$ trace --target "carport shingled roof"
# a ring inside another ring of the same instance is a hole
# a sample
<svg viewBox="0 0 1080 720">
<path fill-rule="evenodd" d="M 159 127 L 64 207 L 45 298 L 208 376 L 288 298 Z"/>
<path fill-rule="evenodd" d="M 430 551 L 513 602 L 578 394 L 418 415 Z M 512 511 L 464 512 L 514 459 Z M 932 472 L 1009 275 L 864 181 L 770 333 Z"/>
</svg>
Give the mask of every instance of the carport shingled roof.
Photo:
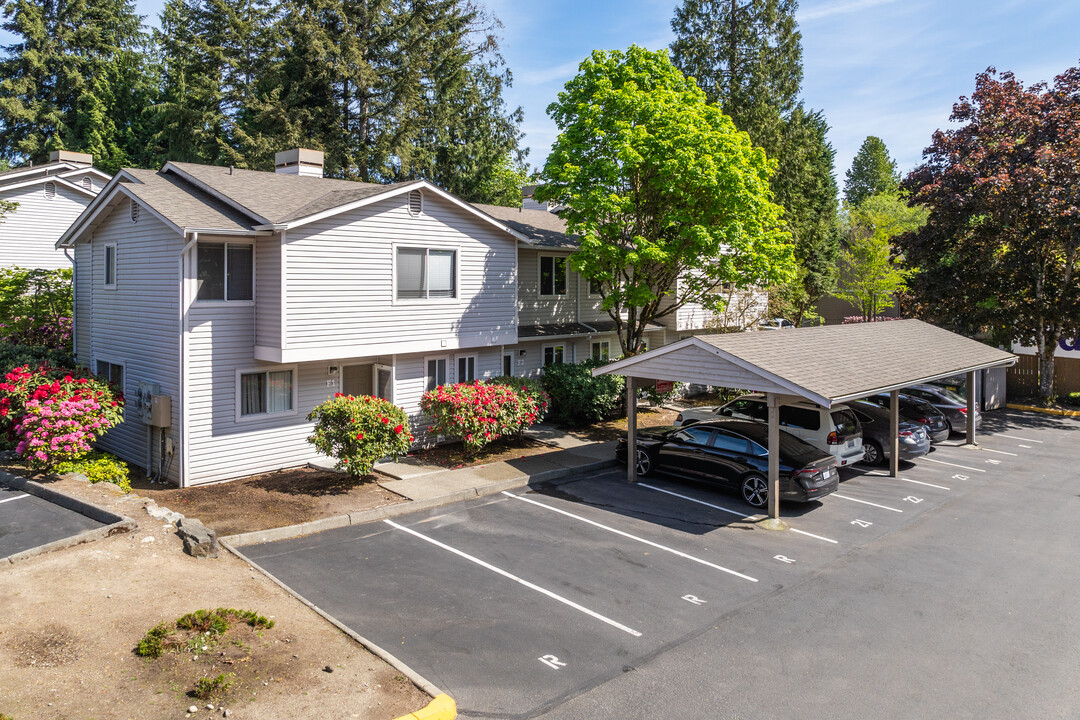
<svg viewBox="0 0 1080 720">
<path fill-rule="evenodd" d="M 786 387 L 790 392 L 826 405 L 976 369 L 1013 364 L 1013 354 L 917 320 L 908 320 L 697 336 L 597 369 L 594 374 L 623 374 L 638 377 L 656 377 L 644 373 L 657 358 L 667 355 L 665 367 L 678 369 L 680 353 L 686 355 L 687 364 L 708 372 L 710 367 L 701 368 L 702 362 L 718 371 L 736 366 L 772 384 Z M 705 355 L 715 356 L 715 366 L 711 359 L 702 360 Z M 657 379 L 682 380 L 678 376 Z"/>
</svg>

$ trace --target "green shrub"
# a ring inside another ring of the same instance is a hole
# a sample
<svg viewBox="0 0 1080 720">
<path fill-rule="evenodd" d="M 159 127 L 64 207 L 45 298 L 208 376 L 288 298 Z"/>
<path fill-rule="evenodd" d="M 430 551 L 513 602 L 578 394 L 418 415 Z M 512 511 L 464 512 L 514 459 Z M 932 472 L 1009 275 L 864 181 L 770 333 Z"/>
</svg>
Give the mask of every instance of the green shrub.
<svg viewBox="0 0 1080 720">
<path fill-rule="evenodd" d="M 0 269 L 0 340 L 11 343 L 70 351 L 72 336 L 72 269 L 52 270 L 7 267 Z"/>
<path fill-rule="evenodd" d="M 1080 392 L 1073 392 L 1069 393 L 1061 398 L 1062 403 L 1076 406 L 1080 406 Z"/>
<path fill-rule="evenodd" d="M 195 683 L 194 692 L 195 697 L 201 700 L 216 700 L 226 694 L 235 682 L 236 674 L 231 672 L 218 675 L 212 678 L 208 677 L 199 678 Z"/>
<path fill-rule="evenodd" d="M 187 648 L 195 652 L 203 650 L 227 632 L 232 622 L 242 622 L 256 629 L 268 629 L 274 627 L 274 621 L 253 611 L 228 608 L 219 608 L 212 610 L 201 609 L 184 615 L 170 623 L 160 623 L 149 630 L 134 650 L 139 657 L 158 658 L 167 651 Z M 190 635 L 185 641 L 179 634 L 180 629 Z"/>
<path fill-rule="evenodd" d="M 592 376 L 591 369 L 603 366 L 607 362 L 590 359 L 578 364 L 553 364 L 545 367 L 541 384 L 551 398 L 553 419 L 560 424 L 572 427 L 578 427 L 605 420 L 618 410 L 623 399 L 625 381 L 622 376 L 614 375 Z"/>
<path fill-rule="evenodd" d="M 175 633 L 173 624 L 160 623 L 150 629 L 138 644 L 135 651 L 140 657 L 157 658 L 164 654 L 168 646 L 174 645 L 171 641 Z"/>
<path fill-rule="evenodd" d="M 655 386 L 646 387 L 642 389 L 640 394 L 647 398 L 652 406 L 657 407 L 672 401 L 680 392 L 684 383 L 674 382 L 672 390 L 662 393 L 657 392 Z"/>
<path fill-rule="evenodd" d="M 548 413 L 551 403 L 549 395 L 543 388 L 539 380 L 520 376 L 500 376 L 488 380 L 488 384 L 506 385 L 515 389 L 519 394 L 529 399 L 538 409 L 536 422 L 541 422 Z M 527 425 L 523 425 L 518 431 L 518 438 L 522 437 Z"/>
<path fill-rule="evenodd" d="M 457 437 L 463 441 L 468 452 L 473 453 L 497 438 L 520 434 L 544 415 L 548 404 L 546 394 L 541 390 L 536 394 L 535 389 L 521 390 L 508 383 L 488 383 L 477 381 L 473 383 L 463 383 L 439 386 L 425 393 L 421 400 L 421 409 L 432 421 L 427 430 L 436 434 Z"/>
<path fill-rule="evenodd" d="M 102 452 L 92 452 L 75 460 L 58 463 L 53 469 L 56 474 L 80 473 L 86 476 L 90 483 L 108 482 L 119 486 L 125 493 L 130 492 L 131 488 L 129 476 L 129 469 L 126 463 L 112 455 Z"/>
<path fill-rule="evenodd" d="M 36 367 L 44 363 L 56 367 L 75 367 L 75 361 L 73 355 L 69 352 L 46 347 L 25 345 L 5 341 L 0 338 L 0 375 L 13 368 L 24 365 Z"/>
<path fill-rule="evenodd" d="M 337 468 L 358 477 L 371 473 L 375 462 L 384 457 L 395 457 L 407 453 L 414 439 L 409 429 L 408 418 L 404 411 L 386 400 L 370 396 L 347 396 L 337 392 L 334 397 L 313 409 L 306 418 L 314 423 L 314 434 L 307 440 L 324 454 L 337 460 Z"/>
</svg>

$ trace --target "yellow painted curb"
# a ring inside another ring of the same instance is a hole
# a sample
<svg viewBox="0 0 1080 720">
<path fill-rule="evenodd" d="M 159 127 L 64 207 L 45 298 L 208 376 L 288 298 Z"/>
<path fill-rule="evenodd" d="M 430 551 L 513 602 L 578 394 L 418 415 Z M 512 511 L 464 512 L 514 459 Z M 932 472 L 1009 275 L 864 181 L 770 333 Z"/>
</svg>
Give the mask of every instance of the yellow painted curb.
<svg viewBox="0 0 1080 720">
<path fill-rule="evenodd" d="M 1062 410 L 1054 408 L 1044 408 L 1040 407 L 1007 403 L 1006 407 L 1010 409 L 1036 412 L 1038 413 L 1070 417 L 1080 417 L 1080 411 L 1076 411 Z"/>
<path fill-rule="evenodd" d="M 442 694 L 434 697 L 432 701 L 424 708 L 395 720 L 453 720 L 457 717 L 456 702 L 448 695 Z"/>
</svg>

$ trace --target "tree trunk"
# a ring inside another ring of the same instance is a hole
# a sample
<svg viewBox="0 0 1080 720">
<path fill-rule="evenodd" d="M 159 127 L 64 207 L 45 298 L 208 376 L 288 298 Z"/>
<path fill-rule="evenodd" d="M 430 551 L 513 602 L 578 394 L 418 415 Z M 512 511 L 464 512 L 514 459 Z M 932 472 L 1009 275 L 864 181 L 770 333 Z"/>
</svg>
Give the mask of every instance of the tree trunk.
<svg viewBox="0 0 1080 720">
<path fill-rule="evenodd" d="M 1049 343 L 1046 331 L 1039 333 L 1037 341 L 1037 351 L 1039 371 L 1039 395 L 1041 399 L 1047 400 L 1054 395 L 1054 356 L 1057 345 L 1056 339 L 1051 339 Z"/>
</svg>

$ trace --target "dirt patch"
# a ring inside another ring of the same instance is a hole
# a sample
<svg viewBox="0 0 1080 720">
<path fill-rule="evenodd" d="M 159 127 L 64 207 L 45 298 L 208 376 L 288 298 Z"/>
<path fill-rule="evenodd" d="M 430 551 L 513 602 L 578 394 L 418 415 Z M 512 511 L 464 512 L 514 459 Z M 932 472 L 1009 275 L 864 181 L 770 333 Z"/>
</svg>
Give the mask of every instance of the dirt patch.
<svg viewBox="0 0 1080 720">
<path fill-rule="evenodd" d="M 572 435 L 581 439 L 593 441 L 604 441 L 615 440 L 626 435 L 628 429 L 627 424 L 627 419 L 623 417 L 596 424 L 587 428 L 568 431 Z M 639 408 L 637 412 L 637 427 L 671 426 L 678 414 L 676 411 L 669 410 L 662 408 Z"/>
<path fill-rule="evenodd" d="M 502 438 L 491 443 L 473 455 L 466 454 L 463 443 L 455 442 L 415 451 L 408 456 L 423 464 L 453 469 L 522 458 L 528 456 L 552 452 L 551 446 L 527 438 L 521 441 L 514 438 Z"/>
<path fill-rule="evenodd" d="M 358 479 L 341 473 L 323 471 L 310 468 L 298 468 L 268 473 L 225 483 L 180 489 L 170 486 L 154 485 L 141 480 L 133 481 L 133 492 L 152 499 L 159 504 L 187 516 L 196 518 L 223 536 L 297 524 L 403 502 L 404 498 L 377 485 L 373 476 Z"/>
<path fill-rule="evenodd" d="M 140 523 L 137 531 L 44 555 L 4 568 L 2 589 L 5 612 L 0 615 L 0 712 L 17 719 L 161 720 L 183 718 L 189 705 L 206 706 L 190 696 L 194 674 L 237 672 L 238 682 L 225 703 L 233 719 L 286 718 L 320 720 L 331 717 L 388 720 L 422 708 L 431 700 L 392 668 L 228 552 L 214 561 L 186 556 L 173 526 L 149 517 L 143 508 L 145 499 L 70 480 L 53 481 L 49 486 L 131 517 Z M 246 647 L 219 645 L 213 667 L 194 660 L 194 653 L 177 654 L 164 663 L 136 656 L 134 650 L 149 628 L 198 609 L 220 607 L 251 609 L 275 621 L 274 627 L 261 633 L 238 626 L 237 637 Z M 196 718 L 222 717 L 222 705 L 213 714 L 202 708 Z M 251 665 L 248 675 L 230 669 L 236 665 Z"/>
</svg>

